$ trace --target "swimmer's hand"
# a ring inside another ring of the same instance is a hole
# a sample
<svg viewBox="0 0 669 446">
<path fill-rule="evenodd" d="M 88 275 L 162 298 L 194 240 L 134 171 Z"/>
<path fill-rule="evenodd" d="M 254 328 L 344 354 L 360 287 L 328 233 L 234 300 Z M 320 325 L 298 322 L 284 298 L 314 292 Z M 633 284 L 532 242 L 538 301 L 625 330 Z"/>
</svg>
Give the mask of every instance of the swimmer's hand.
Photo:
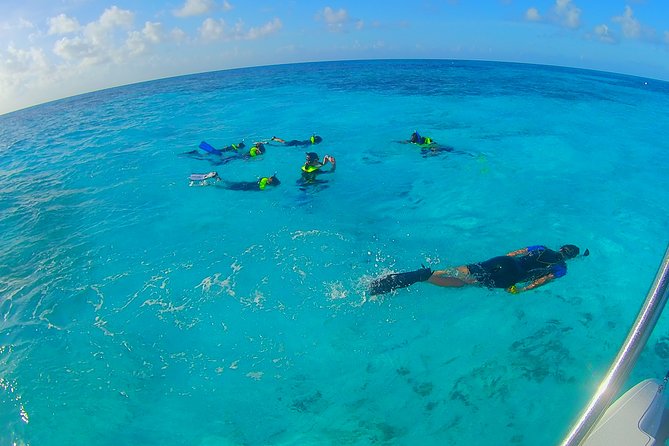
<svg viewBox="0 0 669 446">
<path fill-rule="evenodd" d="M 518 289 L 516 285 L 512 285 L 512 286 L 506 289 L 506 291 L 512 294 L 518 294 L 521 290 Z"/>
</svg>

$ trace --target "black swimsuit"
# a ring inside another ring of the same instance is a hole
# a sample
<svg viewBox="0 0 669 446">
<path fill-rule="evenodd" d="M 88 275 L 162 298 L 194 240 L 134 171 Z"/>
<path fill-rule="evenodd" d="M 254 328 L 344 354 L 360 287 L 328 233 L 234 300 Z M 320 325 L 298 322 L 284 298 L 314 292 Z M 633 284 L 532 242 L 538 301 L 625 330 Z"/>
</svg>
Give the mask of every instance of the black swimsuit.
<svg viewBox="0 0 669 446">
<path fill-rule="evenodd" d="M 224 187 L 229 190 L 246 191 L 259 191 L 261 190 L 259 186 L 258 182 L 232 182 L 226 181 Z"/>
<path fill-rule="evenodd" d="M 566 274 L 566 264 L 561 253 L 542 247 L 531 247 L 527 254 L 520 256 L 500 256 L 478 263 L 467 265 L 471 276 L 484 286 L 491 288 L 507 288 L 517 283 L 532 281 L 552 273 L 556 277 L 560 277 Z"/>
</svg>

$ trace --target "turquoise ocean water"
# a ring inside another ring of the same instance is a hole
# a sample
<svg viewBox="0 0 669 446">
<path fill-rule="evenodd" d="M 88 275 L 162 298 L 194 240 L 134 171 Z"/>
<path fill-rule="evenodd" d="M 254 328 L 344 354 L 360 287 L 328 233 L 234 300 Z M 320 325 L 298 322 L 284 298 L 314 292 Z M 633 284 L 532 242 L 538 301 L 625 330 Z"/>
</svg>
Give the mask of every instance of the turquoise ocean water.
<svg viewBox="0 0 669 446">
<path fill-rule="evenodd" d="M 262 67 L 174 78 L 87 94 L 0 116 L 0 443 L 24 445 L 368 445 L 557 444 L 595 388 L 636 315 L 666 247 L 669 222 L 669 83 L 607 73 L 541 66 L 461 61 L 363 61 Z M 367 282 L 385 272 L 471 263 L 536 243 L 556 248 L 567 242 L 591 249 L 591 256 L 570 262 L 568 276 L 536 290 L 515 296 L 482 288 L 444 289 L 422 284 L 374 299 L 365 293 Z M 271 138 L 306 139 L 314 132 L 324 138 L 313 150 L 337 158 L 337 171 L 322 184 L 298 186 L 305 148 L 269 145 L 263 157 L 220 164 L 183 155 L 205 140 L 216 147 Z M 669 318 L 662 317 L 629 382 L 663 376 L 669 367 Z M 283 184 L 261 193 L 188 186 L 188 175 L 212 170 L 231 181 L 251 181 L 276 172 Z M 462 152 L 423 156 L 417 147 L 401 143 L 414 129 Z"/>
</svg>

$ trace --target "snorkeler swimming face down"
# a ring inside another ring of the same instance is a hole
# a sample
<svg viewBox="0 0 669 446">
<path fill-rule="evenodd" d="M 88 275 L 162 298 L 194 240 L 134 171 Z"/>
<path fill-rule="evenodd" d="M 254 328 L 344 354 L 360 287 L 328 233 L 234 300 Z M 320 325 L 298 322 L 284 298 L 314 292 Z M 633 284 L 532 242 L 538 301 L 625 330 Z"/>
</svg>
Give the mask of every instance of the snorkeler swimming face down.
<svg viewBox="0 0 669 446">
<path fill-rule="evenodd" d="M 536 288 L 567 274 L 567 266 L 565 261 L 577 257 L 581 250 L 575 245 L 564 245 L 556 251 L 550 249 L 542 245 L 532 245 L 484 261 L 433 271 L 429 268 L 423 267 L 415 271 L 390 274 L 375 280 L 370 285 L 370 291 L 371 295 L 382 294 L 420 282 L 428 282 L 434 285 L 445 287 L 461 287 L 469 285 L 476 285 L 491 288 L 502 288 L 511 294 L 515 294 Z M 583 253 L 583 257 L 590 255 L 587 248 Z"/>
</svg>

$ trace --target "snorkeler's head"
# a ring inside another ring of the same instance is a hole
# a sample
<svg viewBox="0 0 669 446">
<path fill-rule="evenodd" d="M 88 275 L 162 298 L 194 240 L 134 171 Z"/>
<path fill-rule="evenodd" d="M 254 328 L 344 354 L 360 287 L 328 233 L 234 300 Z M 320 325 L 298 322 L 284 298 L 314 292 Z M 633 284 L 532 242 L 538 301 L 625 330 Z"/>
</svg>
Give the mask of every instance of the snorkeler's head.
<svg viewBox="0 0 669 446">
<path fill-rule="evenodd" d="M 276 173 L 274 173 L 269 179 L 268 183 L 274 186 L 280 185 L 281 183 L 280 181 L 276 175 Z"/>
<path fill-rule="evenodd" d="M 306 159 L 307 163 L 314 163 L 319 161 L 319 157 L 317 153 L 313 152 L 307 152 L 306 155 Z"/>
<path fill-rule="evenodd" d="M 410 142 L 415 143 L 419 141 L 420 137 L 420 136 L 417 131 L 414 131 L 411 135 Z"/>
<path fill-rule="evenodd" d="M 237 146 L 237 148 L 244 148 L 245 146 L 243 139 Z"/>
<path fill-rule="evenodd" d="M 321 137 L 317 135 L 313 135 L 311 138 L 311 143 L 313 144 L 317 144 L 321 142 L 322 142 L 322 137 Z"/>
<path fill-rule="evenodd" d="M 559 252 L 562 253 L 565 259 L 570 259 L 575 257 L 580 253 L 580 249 L 577 246 L 568 244 L 561 247 L 560 246 Z M 588 256 L 589 252 L 588 249 L 587 251 L 586 249 L 587 254 L 583 254 Z"/>
</svg>

